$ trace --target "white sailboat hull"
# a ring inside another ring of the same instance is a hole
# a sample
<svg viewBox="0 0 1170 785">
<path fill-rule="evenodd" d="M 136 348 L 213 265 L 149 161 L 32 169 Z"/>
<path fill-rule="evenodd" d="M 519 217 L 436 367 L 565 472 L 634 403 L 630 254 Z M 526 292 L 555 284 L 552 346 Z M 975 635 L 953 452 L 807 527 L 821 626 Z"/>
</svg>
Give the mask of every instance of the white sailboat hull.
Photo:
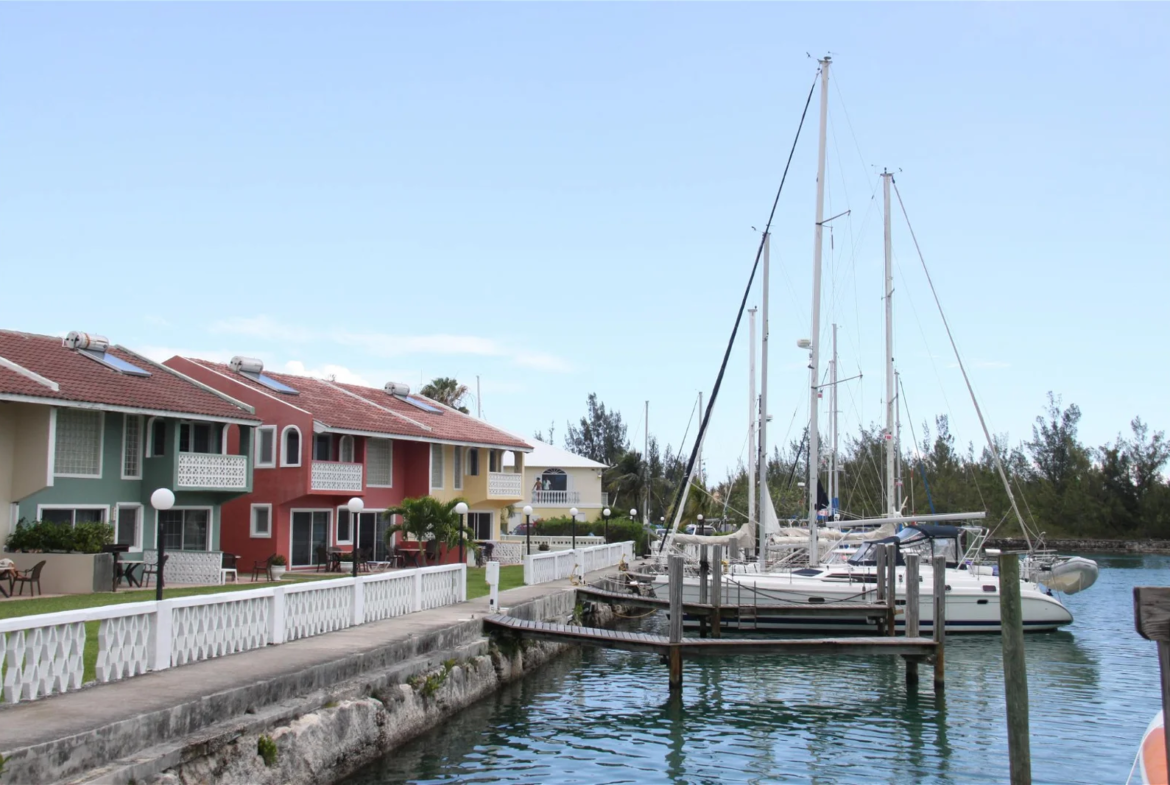
<svg viewBox="0 0 1170 785">
<path fill-rule="evenodd" d="M 724 577 L 722 588 L 722 604 L 743 606 L 806 605 L 810 607 L 832 603 L 876 603 L 875 583 L 861 583 L 861 572 L 829 568 L 814 578 L 792 574 L 735 574 Z M 947 633 L 998 633 L 1000 629 L 999 584 L 996 575 L 972 575 L 967 570 L 947 569 L 946 629 Z M 808 617 L 750 618 L 724 622 L 731 629 L 803 632 L 840 631 L 873 632 L 877 622 L 817 617 L 813 611 Z M 1022 614 L 1025 632 L 1054 630 L 1073 622 L 1072 614 L 1056 598 L 1046 594 L 1034 584 L 1021 583 Z M 932 570 L 923 567 L 920 588 L 920 630 L 927 635 L 933 628 Z M 905 567 L 897 567 L 899 609 L 896 624 L 900 631 L 904 626 Z M 683 603 L 699 603 L 698 577 L 686 577 L 683 588 Z M 667 597 L 667 578 L 663 576 L 655 582 L 657 596 Z M 698 617 L 684 619 L 688 626 L 698 626 Z"/>
</svg>

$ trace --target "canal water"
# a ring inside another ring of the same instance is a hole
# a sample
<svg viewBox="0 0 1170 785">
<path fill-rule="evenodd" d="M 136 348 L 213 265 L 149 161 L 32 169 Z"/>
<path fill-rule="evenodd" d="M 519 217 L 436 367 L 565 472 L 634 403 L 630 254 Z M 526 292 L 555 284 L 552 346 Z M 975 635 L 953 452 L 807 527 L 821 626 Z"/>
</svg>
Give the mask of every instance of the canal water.
<svg viewBox="0 0 1170 785">
<path fill-rule="evenodd" d="M 896 658 L 760 656 L 686 661 L 681 699 L 669 697 L 665 666 L 652 656 L 590 649 L 568 654 L 353 775 L 346 785 L 387 785 L 391 783 L 819 783 L 996 783 L 1009 781 L 999 636 L 952 636 L 948 638 L 946 695 L 936 699 L 927 667 L 916 695 L 907 695 L 902 662 Z M 1030 634 L 1026 638 L 1034 783 L 1125 783 L 1141 736 L 1160 704 L 1155 646 L 1134 631 L 1131 588 L 1136 585 L 1170 585 L 1170 556 L 1095 556 L 1103 570 L 1096 586 L 1066 599 L 1076 621 L 1062 632 Z M 664 620 L 643 623 L 664 632 Z"/>
</svg>

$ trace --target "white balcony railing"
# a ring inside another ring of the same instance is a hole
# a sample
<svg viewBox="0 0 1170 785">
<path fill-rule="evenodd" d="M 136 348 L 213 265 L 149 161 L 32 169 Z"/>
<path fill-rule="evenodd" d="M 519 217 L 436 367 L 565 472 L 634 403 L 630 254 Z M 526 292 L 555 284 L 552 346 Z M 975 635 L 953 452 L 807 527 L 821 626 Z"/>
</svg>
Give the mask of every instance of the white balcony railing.
<svg viewBox="0 0 1170 785">
<path fill-rule="evenodd" d="M 363 489 L 363 468 L 361 463 L 350 463 L 319 461 L 313 461 L 311 468 L 311 491 L 327 491 L 360 493 Z"/>
<path fill-rule="evenodd" d="M 514 498 L 518 499 L 522 497 L 523 474 L 511 472 L 488 472 L 488 498 Z"/>
<path fill-rule="evenodd" d="M 247 456 L 204 453 L 179 453 L 178 460 L 176 487 L 183 489 L 223 489 L 246 490 L 248 485 Z"/>
<path fill-rule="evenodd" d="M 580 493 L 577 491 L 559 490 L 533 490 L 531 502 L 535 505 L 550 506 L 564 506 L 580 504 Z"/>
</svg>

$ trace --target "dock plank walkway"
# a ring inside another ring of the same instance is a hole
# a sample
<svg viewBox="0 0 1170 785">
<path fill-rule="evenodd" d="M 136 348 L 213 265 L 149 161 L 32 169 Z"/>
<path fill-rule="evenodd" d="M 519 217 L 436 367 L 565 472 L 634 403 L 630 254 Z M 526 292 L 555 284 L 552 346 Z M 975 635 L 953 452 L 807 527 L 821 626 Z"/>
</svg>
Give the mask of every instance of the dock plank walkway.
<svg viewBox="0 0 1170 785">
<path fill-rule="evenodd" d="M 819 639 L 707 639 L 684 638 L 679 644 L 671 644 L 668 638 L 662 636 L 572 625 L 528 621 L 497 614 L 483 618 L 485 628 L 506 631 L 524 638 L 637 652 L 667 655 L 674 646 L 685 656 L 721 656 L 731 654 L 770 654 L 785 653 L 866 655 L 879 654 L 897 656 L 924 657 L 932 654 L 937 646 L 933 639 L 920 637 L 850 637 Z"/>
</svg>

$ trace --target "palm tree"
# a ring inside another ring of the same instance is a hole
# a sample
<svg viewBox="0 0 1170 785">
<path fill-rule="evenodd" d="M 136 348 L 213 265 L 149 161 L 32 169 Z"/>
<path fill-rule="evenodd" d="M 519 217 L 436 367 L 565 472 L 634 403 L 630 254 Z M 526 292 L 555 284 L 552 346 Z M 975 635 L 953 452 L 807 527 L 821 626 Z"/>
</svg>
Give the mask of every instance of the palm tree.
<svg viewBox="0 0 1170 785">
<path fill-rule="evenodd" d="M 466 414 L 470 413 L 469 409 L 461 404 L 469 393 L 468 387 L 459 383 L 456 379 L 447 377 L 439 377 L 422 387 L 420 394 Z"/>
<path fill-rule="evenodd" d="M 391 548 L 394 534 L 403 532 L 419 541 L 422 564 L 426 567 L 426 548 L 423 543 L 434 542 L 451 548 L 458 544 L 460 537 L 460 517 L 455 511 L 455 507 L 464 499 L 455 499 L 448 502 L 441 502 L 430 496 L 404 499 L 399 506 L 386 510 L 383 514 L 389 521 L 393 515 L 401 516 L 402 521 L 387 528 L 385 535 L 387 546 Z"/>
</svg>

